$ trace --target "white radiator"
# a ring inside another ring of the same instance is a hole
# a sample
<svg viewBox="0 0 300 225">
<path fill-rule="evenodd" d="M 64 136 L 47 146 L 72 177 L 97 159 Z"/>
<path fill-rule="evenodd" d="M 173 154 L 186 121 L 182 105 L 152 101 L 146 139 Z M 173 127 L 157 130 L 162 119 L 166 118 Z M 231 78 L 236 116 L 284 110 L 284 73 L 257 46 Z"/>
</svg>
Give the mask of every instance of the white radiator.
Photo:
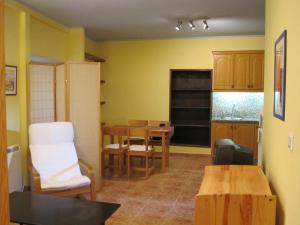
<svg viewBox="0 0 300 225">
<path fill-rule="evenodd" d="M 23 187 L 22 168 L 22 157 L 20 147 L 17 145 L 12 145 L 14 146 L 9 146 L 7 149 L 7 160 L 8 164 L 9 180 L 9 191 L 10 193 L 16 191 L 23 191 Z"/>
</svg>

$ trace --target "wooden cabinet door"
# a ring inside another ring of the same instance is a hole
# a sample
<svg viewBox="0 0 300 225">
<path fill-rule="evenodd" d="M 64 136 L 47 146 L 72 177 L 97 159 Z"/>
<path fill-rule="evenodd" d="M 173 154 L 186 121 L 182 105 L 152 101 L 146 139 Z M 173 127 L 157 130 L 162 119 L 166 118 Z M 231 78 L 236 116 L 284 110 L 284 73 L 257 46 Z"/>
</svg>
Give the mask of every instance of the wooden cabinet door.
<svg viewBox="0 0 300 225">
<path fill-rule="evenodd" d="M 223 138 L 227 138 L 231 139 L 233 138 L 233 134 L 232 123 L 220 122 L 213 122 L 212 125 L 212 136 L 211 141 L 212 151 L 214 150 L 214 145 L 217 140 Z M 215 154 L 214 153 L 214 152 L 211 153 Z"/>
<path fill-rule="evenodd" d="M 250 71 L 249 64 L 250 58 L 249 54 L 236 54 L 234 60 L 234 88 L 237 89 L 241 90 L 242 89 L 250 89 L 249 79 Z"/>
<path fill-rule="evenodd" d="M 263 90 L 264 88 L 264 54 L 251 54 L 250 57 L 250 83 L 251 89 L 256 90 Z"/>
<path fill-rule="evenodd" d="M 233 89 L 234 87 L 233 79 L 234 79 L 233 69 L 234 55 L 232 54 L 217 54 L 219 55 L 214 55 L 214 65 L 213 84 L 213 89 L 216 90 Z"/>
<path fill-rule="evenodd" d="M 253 151 L 255 140 L 255 125 L 250 123 L 233 123 L 233 139 L 236 144 L 242 145 L 251 148 Z"/>
<path fill-rule="evenodd" d="M 254 139 L 252 144 L 253 148 L 253 154 L 255 159 L 257 160 L 258 154 L 258 128 L 259 128 L 258 124 L 254 124 L 253 127 L 254 125 Z"/>
</svg>

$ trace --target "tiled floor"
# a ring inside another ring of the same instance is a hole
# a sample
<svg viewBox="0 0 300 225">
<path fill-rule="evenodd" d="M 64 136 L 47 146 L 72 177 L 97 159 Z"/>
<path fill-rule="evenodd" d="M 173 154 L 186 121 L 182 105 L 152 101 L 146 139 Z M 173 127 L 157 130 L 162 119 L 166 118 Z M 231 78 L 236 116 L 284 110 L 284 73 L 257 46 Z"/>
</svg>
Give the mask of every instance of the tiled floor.
<svg viewBox="0 0 300 225">
<path fill-rule="evenodd" d="M 211 164 L 210 157 L 205 155 L 172 155 L 170 159 L 170 168 L 168 172 L 162 173 L 157 168 L 154 173 L 148 180 L 132 178 L 129 179 L 125 176 L 122 178 L 105 179 L 103 189 L 97 194 L 97 200 L 120 203 L 121 207 L 117 211 L 107 222 L 108 225 L 190 225 L 194 224 L 194 199 L 195 195 L 199 189 L 203 173 L 204 166 Z"/>
</svg>

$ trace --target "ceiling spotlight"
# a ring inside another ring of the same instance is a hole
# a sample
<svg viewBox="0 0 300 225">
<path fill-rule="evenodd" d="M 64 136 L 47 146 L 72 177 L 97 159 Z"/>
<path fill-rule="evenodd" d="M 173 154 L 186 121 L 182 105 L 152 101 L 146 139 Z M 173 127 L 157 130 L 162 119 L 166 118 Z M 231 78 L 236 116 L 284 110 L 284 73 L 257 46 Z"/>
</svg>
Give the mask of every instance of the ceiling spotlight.
<svg viewBox="0 0 300 225">
<path fill-rule="evenodd" d="M 205 20 L 207 19 L 203 20 L 203 28 L 204 30 L 208 30 L 209 28 L 208 23 L 207 25 L 207 20 Z"/>
<path fill-rule="evenodd" d="M 195 30 L 196 28 L 196 27 L 192 20 L 189 21 L 189 27 L 192 29 L 190 30 Z"/>
<path fill-rule="evenodd" d="M 178 21 L 177 25 L 175 26 L 175 30 L 179 31 L 181 29 L 182 25 L 182 21 Z"/>
</svg>

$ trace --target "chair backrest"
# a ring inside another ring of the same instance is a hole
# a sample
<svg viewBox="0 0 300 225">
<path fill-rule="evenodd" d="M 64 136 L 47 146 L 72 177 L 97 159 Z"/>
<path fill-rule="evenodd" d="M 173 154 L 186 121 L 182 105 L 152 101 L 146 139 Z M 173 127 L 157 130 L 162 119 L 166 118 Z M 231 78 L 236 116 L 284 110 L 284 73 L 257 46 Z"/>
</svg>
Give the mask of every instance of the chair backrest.
<svg viewBox="0 0 300 225">
<path fill-rule="evenodd" d="M 115 138 L 117 138 L 117 143 L 121 146 L 123 143 L 123 137 L 128 137 L 128 127 L 116 126 L 114 127 L 102 127 L 102 146 L 104 149 L 105 143 L 105 137 L 108 136 L 110 137 L 110 143 L 113 144 L 115 143 Z"/>
<path fill-rule="evenodd" d="M 149 120 L 148 125 L 148 126 L 161 127 L 170 127 L 170 122 L 168 121 L 161 121 L 153 120 Z"/>
<path fill-rule="evenodd" d="M 133 126 L 147 126 L 148 125 L 148 121 L 146 120 L 128 120 L 128 125 Z"/>
<path fill-rule="evenodd" d="M 74 143 L 74 134 L 73 127 L 72 123 L 66 122 L 54 122 L 50 123 L 39 123 L 30 125 L 29 130 L 29 143 L 30 147 L 31 159 L 33 165 L 39 173 L 41 177 L 42 182 L 48 179 L 64 180 L 69 179 L 75 176 L 80 176 L 81 174 L 78 162 L 78 159 Z"/>
<path fill-rule="evenodd" d="M 150 130 L 146 127 L 130 127 L 128 130 L 128 142 L 130 146 L 131 144 L 131 140 L 133 140 L 137 138 L 140 138 L 144 140 L 144 146 L 145 144 L 148 148 L 149 131 Z"/>
</svg>

